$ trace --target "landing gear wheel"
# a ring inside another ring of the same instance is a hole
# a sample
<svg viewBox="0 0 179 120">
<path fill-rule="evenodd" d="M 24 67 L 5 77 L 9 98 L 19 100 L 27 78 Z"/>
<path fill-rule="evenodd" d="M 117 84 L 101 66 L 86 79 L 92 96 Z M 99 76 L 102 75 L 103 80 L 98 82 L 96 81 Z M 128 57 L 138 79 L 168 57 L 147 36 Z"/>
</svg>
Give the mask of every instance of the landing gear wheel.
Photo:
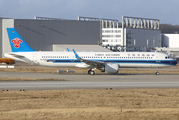
<svg viewBox="0 0 179 120">
<path fill-rule="evenodd" d="M 155 75 L 159 75 L 159 72 L 156 72 Z"/>
<path fill-rule="evenodd" d="M 89 69 L 88 74 L 90 74 L 91 70 L 90 71 Z"/>
<path fill-rule="evenodd" d="M 159 75 L 158 68 L 156 68 L 155 71 L 155 75 Z"/>
<path fill-rule="evenodd" d="M 90 75 L 94 75 L 96 73 L 94 71 L 90 71 L 89 73 Z"/>
</svg>

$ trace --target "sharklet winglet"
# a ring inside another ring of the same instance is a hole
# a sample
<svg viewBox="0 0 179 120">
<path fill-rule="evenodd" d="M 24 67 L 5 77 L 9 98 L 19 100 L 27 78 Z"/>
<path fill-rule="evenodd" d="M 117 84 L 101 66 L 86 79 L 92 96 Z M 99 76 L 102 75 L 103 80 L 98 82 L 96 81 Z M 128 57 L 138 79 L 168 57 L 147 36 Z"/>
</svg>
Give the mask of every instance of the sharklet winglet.
<svg viewBox="0 0 179 120">
<path fill-rule="evenodd" d="M 76 58 L 79 59 L 80 58 L 77 53 L 76 53 L 74 49 L 72 49 L 74 53 Z"/>
<path fill-rule="evenodd" d="M 67 48 L 66 48 L 69 53 L 71 51 Z"/>
</svg>

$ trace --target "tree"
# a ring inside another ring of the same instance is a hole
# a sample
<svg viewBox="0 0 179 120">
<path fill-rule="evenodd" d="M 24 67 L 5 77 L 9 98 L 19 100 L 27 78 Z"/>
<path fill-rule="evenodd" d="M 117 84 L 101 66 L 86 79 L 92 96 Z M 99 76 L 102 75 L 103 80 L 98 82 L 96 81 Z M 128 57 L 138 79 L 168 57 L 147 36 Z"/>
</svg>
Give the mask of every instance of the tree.
<svg viewBox="0 0 179 120">
<path fill-rule="evenodd" d="M 163 24 L 160 24 L 160 27 L 161 33 L 174 33 L 172 34 L 176 33 L 179 33 L 179 25 Z"/>
</svg>

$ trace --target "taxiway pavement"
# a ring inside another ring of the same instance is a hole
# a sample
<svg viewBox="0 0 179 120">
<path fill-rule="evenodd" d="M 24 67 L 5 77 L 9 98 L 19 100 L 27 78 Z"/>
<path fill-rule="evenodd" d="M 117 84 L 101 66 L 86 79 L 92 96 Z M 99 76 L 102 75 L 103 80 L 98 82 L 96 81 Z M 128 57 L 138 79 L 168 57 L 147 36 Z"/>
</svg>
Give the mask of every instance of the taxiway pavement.
<svg viewBox="0 0 179 120">
<path fill-rule="evenodd" d="M 57 79 L 57 78 L 61 79 L 65 79 L 67 81 L 1 81 L 0 84 L 0 90 L 18 90 L 22 89 L 31 90 L 40 90 L 61 89 L 104 89 L 108 88 L 119 89 L 143 88 L 179 88 L 179 75 L 177 74 L 162 74 L 158 75 L 150 74 L 118 74 L 114 75 L 108 74 L 98 74 L 91 76 L 93 75 L 83 74 L 68 74 L 48 73 L 36 73 L 16 72 L 0 72 L 0 77 L 3 78 L 34 78 L 49 79 Z"/>
</svg>

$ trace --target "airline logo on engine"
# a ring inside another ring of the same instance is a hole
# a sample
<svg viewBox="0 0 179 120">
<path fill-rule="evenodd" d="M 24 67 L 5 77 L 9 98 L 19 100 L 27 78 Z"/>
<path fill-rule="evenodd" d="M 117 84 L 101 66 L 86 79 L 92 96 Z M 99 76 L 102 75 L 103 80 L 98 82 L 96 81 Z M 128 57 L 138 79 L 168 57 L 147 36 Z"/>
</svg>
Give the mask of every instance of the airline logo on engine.
<svg viewBox="0 0 179 120">
<path fill-rule="evenodd" d="M 17 48 L 21 47 L 20 46 L 20 42 L 21 44 L 22 42 L 23 41 L 18 38 L 13 38 L 15 39 L 11 40 L 11 43 L 14 43 L 14 47 Z"/>
</svg>

